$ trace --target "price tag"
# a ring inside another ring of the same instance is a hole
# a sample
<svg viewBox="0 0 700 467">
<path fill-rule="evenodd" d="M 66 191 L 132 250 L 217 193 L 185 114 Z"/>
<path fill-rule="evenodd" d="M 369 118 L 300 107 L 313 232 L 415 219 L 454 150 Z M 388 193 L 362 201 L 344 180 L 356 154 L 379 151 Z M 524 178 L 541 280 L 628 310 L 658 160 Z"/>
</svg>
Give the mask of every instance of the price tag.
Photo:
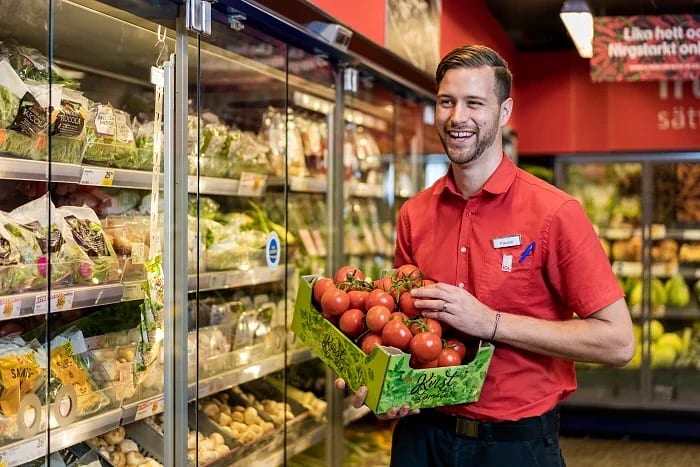
<svg viewBox="0 0 700 467">
<path fill-rule="evenodd" d="M 73 300 L 74 300 L 75 291 L 71 290 L 72 291 L 62 291 L 52 292 L 50 298 L 50 312 L 58 312 L 72 309 Z"/>
<path fill-rule="evenodd" d="M 0 311 L 2 314 L 2 318 L 5 319 L 19 316 L 21 309 L 22 300 L 17 298 L 8 297 L 6 298 L 0 299 Z"/>
<path fill-rule="evenodd" d="M 308 191 L 309 186 L 308 183 L 307 179 L 299 177 L 292 177 L 290 180 L 290 189 L 293 191 Z"/>
<path fill-rule="evenodd" d="M 30 461 L 36 458 L 37 452 L 43 455 L 46 450 L 46 444 L 45 434 L 35 438 L 23 442 L 19 445 L 0 451 L 0 467 L 20 465 Z"/>
<path fill-rule="evenodd" d="M 85 338 L 85 343 L 87 350 L 103 349 L 106 345 L 106 338 L 104 334 L 93 336 Z"/>
<path fill-rule="evenodd" d="M 132 282 L 130 283 L 124 283 L 123 288 L 122 301 L 127 301 L 143 299 L 144 297 L 144 293 L 140 282 Z"/>
<path fill-rule="evenodd" d="M 164 396 L 157 397 L 158 398 L 140 403 L 138 404 L 134 421 L 146 418 L 163 411 L 164 401 Z"/>
<path fill-rule="evenodd" d="M 164 87 L 164 69 L 156 66 L 152 66 L 150 73 L 150 80 L 152 85 L 157 86 Z"/>
<path fill-rule="evenodd" d="M 145 244 L 140 242 L 136 243 L 131 243 L 131 260 L 132 264 L 144 264 L 145 256 Z"/>
<path fill-rule="evenodd" d="M 262 174 L 242 172 L 239 181 L 237 193 L 240 196 L 261 196 L 266 189 L 267 176 Z"/>
<path fill-rule="evenodd" d="M 700 240 L 700 229 L 687 229 L 682 232 L 682 238 L 685 240 Z"/>
<path fill-rule="evenodd" d="M 111 186 L 113 183 L 115 172 L 111 170 L 84 168 L 81 177 L 80 184 L 84 185 L 88 185 Z"/>
<path fill-rule="evenodd" d="M 217 273 L 212 276 L 212 281 L 211 285 L 213 289 L 221 288 L 227 285 L 228 285 L 226 281 L 226 274 L 224 273 Z"/>
</svg>

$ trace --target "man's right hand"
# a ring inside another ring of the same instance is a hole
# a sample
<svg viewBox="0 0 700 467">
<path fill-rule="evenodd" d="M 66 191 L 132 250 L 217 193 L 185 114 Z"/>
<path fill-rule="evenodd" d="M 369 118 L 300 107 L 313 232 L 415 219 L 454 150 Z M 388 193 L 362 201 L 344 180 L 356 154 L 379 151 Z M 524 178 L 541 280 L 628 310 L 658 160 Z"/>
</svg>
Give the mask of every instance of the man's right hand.
<svg viewBox="0 0 700 467">
<path fill-rule="evenodd" d="M 410 415 L 414 415 L 419 413 L 420 409 L 410 409 L 409 405 L 405 405 L 400 408 L 394 407 L 390 408 L 385 414 L 376 414 L 377 418 L 381 420 L 388 420 L 401 418 Z M 364 404 L 367 394 L 367 386 L 360 386 L 353 396 L 352 405 L 356 408 L 361 408 Z M 346 386 L 344 379 L 340 378 L 335 380 L 335 387 L 339 390 L 345 390 Z"/>
</svg>

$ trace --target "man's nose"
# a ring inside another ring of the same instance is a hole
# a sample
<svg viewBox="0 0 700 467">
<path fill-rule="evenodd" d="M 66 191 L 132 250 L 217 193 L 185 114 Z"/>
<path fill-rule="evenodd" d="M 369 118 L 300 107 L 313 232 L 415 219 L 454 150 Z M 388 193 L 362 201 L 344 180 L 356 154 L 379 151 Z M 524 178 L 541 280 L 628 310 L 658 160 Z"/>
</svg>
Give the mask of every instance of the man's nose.
<svg viewBox="0 0 700 467">
<path fill-rule="evenodd" d="M 453 111 L 451 117 L 453 123 L 463 123 L 468 121 L 470 117 L 470 111 L 467 105 L 458 101 L 453 107 Z"/>
</svg>

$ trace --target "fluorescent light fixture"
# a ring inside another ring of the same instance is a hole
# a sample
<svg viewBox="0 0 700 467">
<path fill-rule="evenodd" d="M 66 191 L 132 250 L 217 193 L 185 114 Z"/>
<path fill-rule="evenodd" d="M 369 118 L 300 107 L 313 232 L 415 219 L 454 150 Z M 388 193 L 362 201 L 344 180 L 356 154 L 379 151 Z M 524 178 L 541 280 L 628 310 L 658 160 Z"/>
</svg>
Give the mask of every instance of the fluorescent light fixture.
<svg viewBox="0 0 700 467">
<path fill-rule="evenodd" d="M 588 58 L 592 57 L 593 23 L 593 17 L 589 8 L 585 0 L 565 0 L 560 12 L 560 16 L 581 57 Z"/>
</svg>

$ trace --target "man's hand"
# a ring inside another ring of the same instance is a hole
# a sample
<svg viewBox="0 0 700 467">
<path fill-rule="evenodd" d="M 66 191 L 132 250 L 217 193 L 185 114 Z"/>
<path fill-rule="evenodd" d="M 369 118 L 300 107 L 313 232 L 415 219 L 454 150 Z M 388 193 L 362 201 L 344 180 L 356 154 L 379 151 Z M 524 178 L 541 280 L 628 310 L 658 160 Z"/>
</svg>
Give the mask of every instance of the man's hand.
<svg viewBox="0 0 700 467">
<path fill-rule="evenodd" d="M 381 420 L 388 420 L 401 418 L 408 415 L 414 415 L 420 413 L 419 409 L 410 409 L 409 405 L 405 405 L 400 408 L 394 407 L 390 408 L 385 414 L 376 414 L 377 418 Z M 360 386 L 354 395 L 352 402 L 353 407 L 358 409 L 363 406 L 367 395 L 367 386 Z M 338 378 L 335 382 L 335 387 L 339 390 L 345 390 L 346 386 L 344 379 Z"/>
</svg>

